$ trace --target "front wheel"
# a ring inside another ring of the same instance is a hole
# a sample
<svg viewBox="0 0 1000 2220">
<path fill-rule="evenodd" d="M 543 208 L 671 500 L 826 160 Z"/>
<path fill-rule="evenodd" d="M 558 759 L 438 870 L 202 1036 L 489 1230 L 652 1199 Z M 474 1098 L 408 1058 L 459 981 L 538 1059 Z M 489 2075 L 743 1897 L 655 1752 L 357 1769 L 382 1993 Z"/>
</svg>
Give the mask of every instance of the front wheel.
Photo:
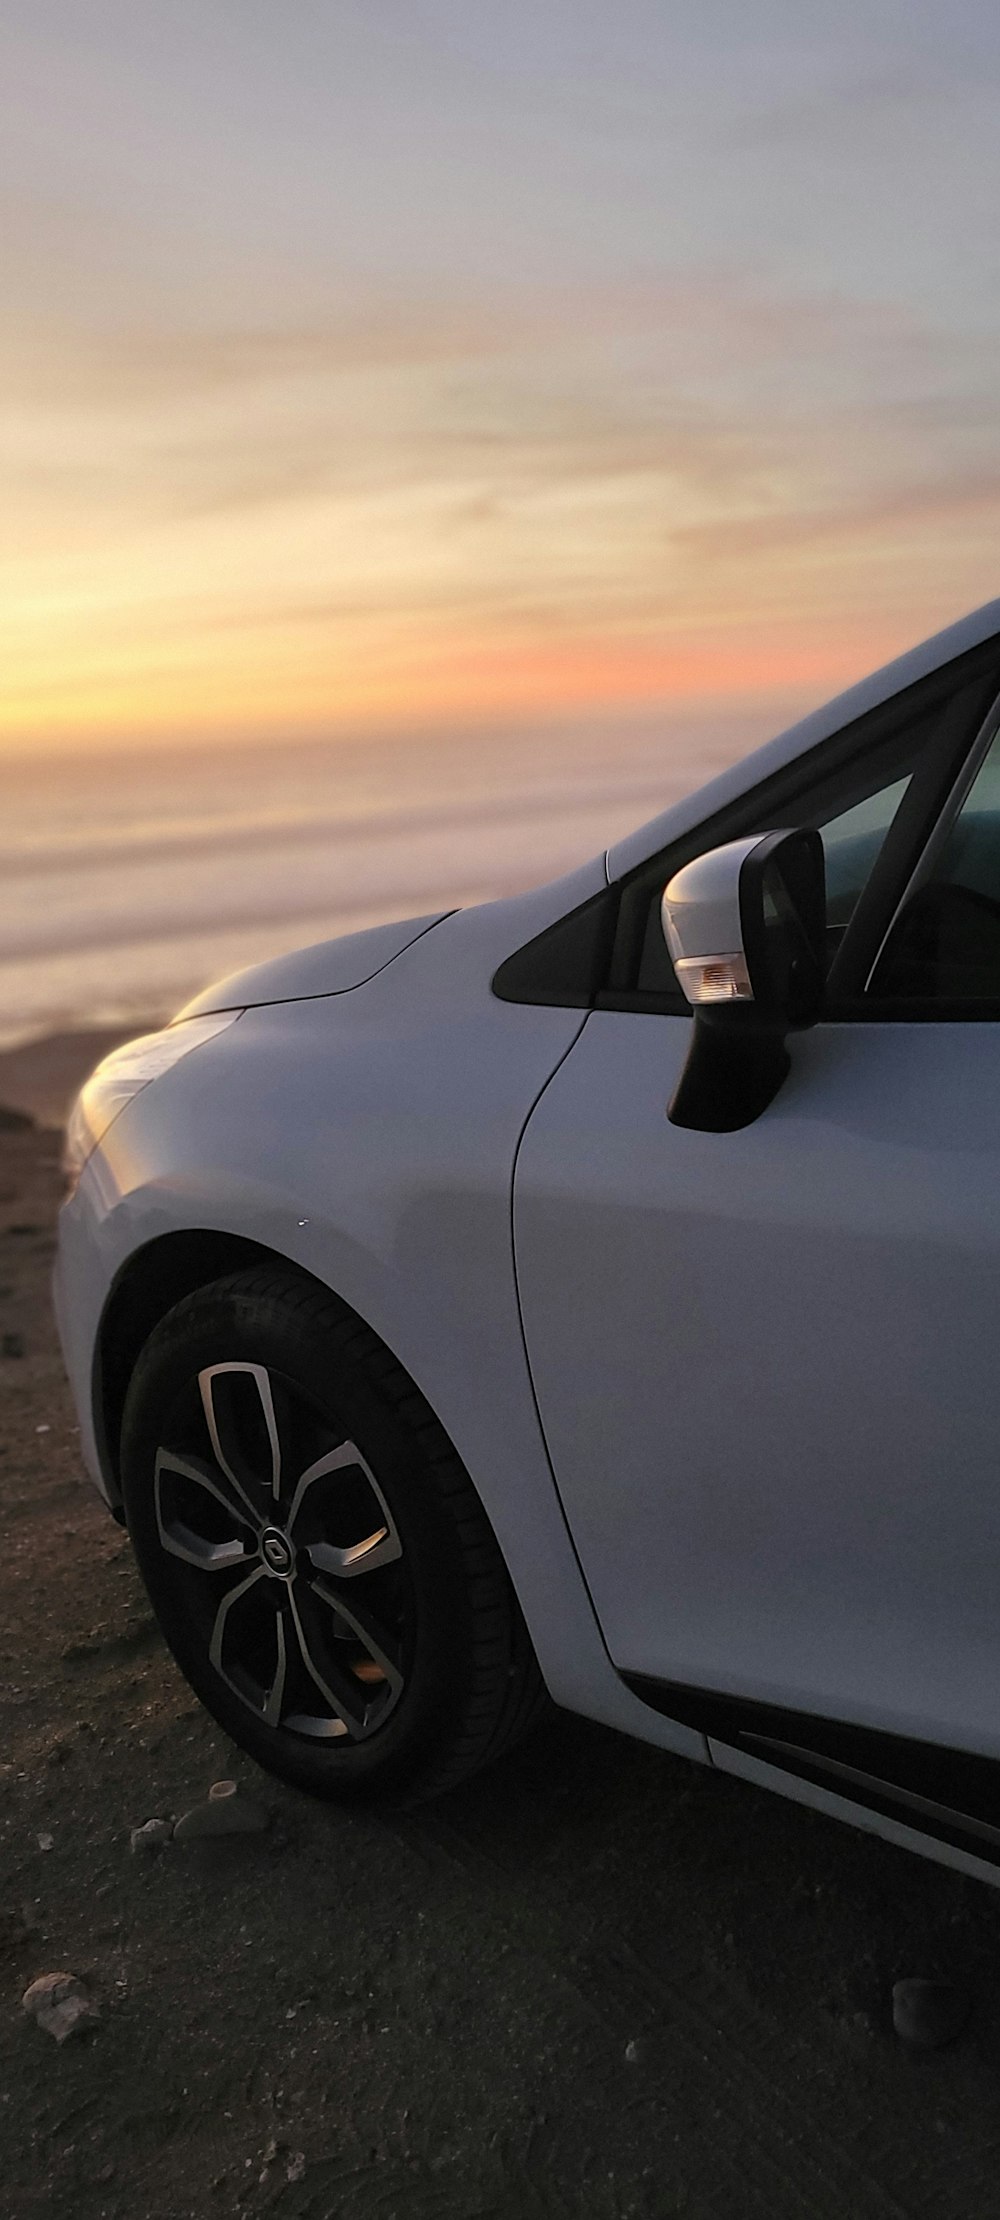
<svg viewBox="0 0 1000 2220">
<path fill-rule="evenodd" d="M 143 1579 L 164 1636 L 192 1687 L 221 1726 L 264 1767 L 296 1785 L 325 1796 L 429 1795 L 456 1782 L 508 1746 L 530 1722 L 544 1695 L 529 1638 L 492 1531 L 467 1475 L 425 1402 L 376 1337 L 330 1295 L 287 1272 L 255 1269 L 220 1280 L 181 1301 L 160 1323 L 140 1355 L 126 1400 L 122 1436 L 122 1485 L 127 1523 Z"/>
</svg>

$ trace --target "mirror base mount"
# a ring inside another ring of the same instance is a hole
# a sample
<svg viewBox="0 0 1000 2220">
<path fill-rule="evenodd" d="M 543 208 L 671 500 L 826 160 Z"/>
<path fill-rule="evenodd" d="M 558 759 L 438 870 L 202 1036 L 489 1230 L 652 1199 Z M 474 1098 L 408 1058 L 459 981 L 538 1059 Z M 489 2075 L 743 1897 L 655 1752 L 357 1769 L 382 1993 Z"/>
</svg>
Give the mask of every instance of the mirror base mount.
<svg viewBox="0 0 1000 2220">
<path fill-rule="evenodd" d="M 792 1067 L 785 1041 L 785 1029 L 753 1023 L 753 1012 L 719 1011 L 699 1007 L 695 1013 L 692 1037 L 687 1058 L 667 1111 L 670 1122 L 678 1127 L 709 1132 L 734 1132 L 751 1124 L 770 1106 Z"/>
</svg>

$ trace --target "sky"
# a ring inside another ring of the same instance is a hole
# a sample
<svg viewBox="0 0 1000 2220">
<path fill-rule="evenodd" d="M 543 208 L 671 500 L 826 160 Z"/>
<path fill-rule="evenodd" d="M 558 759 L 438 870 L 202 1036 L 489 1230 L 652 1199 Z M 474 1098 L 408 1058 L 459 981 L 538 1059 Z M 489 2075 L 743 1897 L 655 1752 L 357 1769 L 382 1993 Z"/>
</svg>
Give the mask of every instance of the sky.
<svg viewBox="0 0 1000 2220">
<path fill-rule="evenodd" d="M 12 753 L 432 728 L 634 711 L 806 707 L 1000 589 L 1000 10 L 978 0 L 842 0 L 835 11 L 786 0 L 502 0 L 5 0 L 0 31 L 0 747 Z"/>
</svg>

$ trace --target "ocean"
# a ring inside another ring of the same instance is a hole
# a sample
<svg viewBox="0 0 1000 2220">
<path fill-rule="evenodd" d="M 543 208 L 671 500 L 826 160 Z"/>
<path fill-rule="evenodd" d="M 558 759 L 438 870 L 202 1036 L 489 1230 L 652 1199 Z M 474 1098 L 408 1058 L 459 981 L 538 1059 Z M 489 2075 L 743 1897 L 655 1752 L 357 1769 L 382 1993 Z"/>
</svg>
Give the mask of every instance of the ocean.
<svg viewBox="0 0 1000 2220">
<path fill-rule="evenodd" d="M 575 867 L 715 773 L 767 734 L 744 713 L 729 720 L 635 718 L 597 725 L 274 745 L 8 759 L 0 773 L 0 1047 L 86 1024 L 124 1025 L 170 1015 L 204 984 L 240 966 L 321 939 L 399 917 L 515 893 Z"/>
</svg>

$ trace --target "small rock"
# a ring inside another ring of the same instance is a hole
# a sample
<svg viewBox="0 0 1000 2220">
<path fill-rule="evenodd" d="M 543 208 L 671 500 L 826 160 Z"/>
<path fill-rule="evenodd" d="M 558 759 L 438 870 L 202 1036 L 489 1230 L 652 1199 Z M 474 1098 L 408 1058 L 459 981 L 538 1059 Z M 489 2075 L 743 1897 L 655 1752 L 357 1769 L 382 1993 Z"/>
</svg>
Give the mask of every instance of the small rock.
<svg viewBox="0 0 1000 2220">
<path fill-rule="evenodd" d="M 289 2184 L 297 2183 L 303 2178 L 306 2168 L 305 2154 L 299 2150 L 290 2154 L 286 2169 L 286 2178 Z"/>
<path fill-rule="evenodd" d="M 179 1841 L 253 1834 L 265 1831 L 270 1823 L 270 1814 L 251 1799 L 239 1794 L 235 1783 L 221 1782 L 214 1785 L 207 1799 L 182 1815 L 174 1829 L 174 1840 Z"/>
<path fill-rule="evenodd" d="M 22 1996 L 22 2007 L 60 2044 L 75 2034 L 82 2033 L 98 2021 L 100 2014 L 81 1982 L 69 1972 L 56 1972 L 37 1977 Z"/>
<path fill-rule="evenodd" d="M 50 1423 L 42 1423 L 35 1426 L 36 1435 L 40 1435 L 47 1434 L 51 1429 Z"/>
<path fill-rule="evenodd" d="M 624 2054 L 626 2061 L 632 2064 L 640 2063 L 644 2056 L 644 2046 L 640 2041 L 633 2039 L 626 2044 Z"/>
<path fill-rule="evenodd" d="M 157 1853 L 169 1843 L 174 1833 L 174 1824 L 172 1820 L 161 1818 L 153 1818 L 130 1831 L 130 1848 L 133 1855 L 140 1855 Z"/>
<path fill-rule="evenodd" d="M 48 1832 L 40 1832 L 37 1836 L 38 1849 L 42 1852 L 51 1852 L 54 1847 L 54 1837 L 52 1833 Z"/>
<path fill-rule="evenodd" d="M 965 1992 L 948 1982 L 918 1978 L 909 1978 L 895 1982 L 892 1994 L 894 2030 L 901 2040 L 912 2047 L 931 2049 L 945 2046 L 957 2037 L 967 2022 L 971 2007 L 970 1999 Z"/>
</svg>

